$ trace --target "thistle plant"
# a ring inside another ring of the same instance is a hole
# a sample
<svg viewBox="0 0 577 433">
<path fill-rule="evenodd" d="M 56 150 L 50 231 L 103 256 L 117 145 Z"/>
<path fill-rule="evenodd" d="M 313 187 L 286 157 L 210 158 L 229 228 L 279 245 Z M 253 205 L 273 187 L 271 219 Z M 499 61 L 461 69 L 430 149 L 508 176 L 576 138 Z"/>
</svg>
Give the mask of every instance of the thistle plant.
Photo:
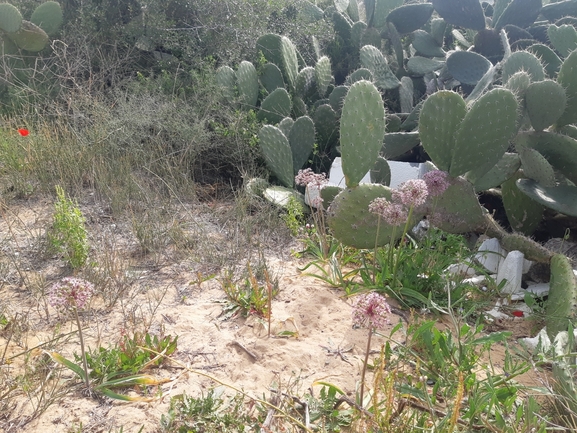
<svg viewBox="0 0 577 433">
<path fill-rule="evenodd" d="M 367 326 L 369 331 L 366 350 L 361 377 L 360 394 L 359 402 L 362 407 L 364 396 L 364 386 L 370 348 L 373 331 L 377 329 L 383 329 L 389 322 L 388 316 L 392 313 L 389 305 L 384 297 L 375 292 L 360 294 L 353 303 L 352 318 L 354 326 L 361 327 Z"/>
<path fill-rule="evenodd" d="M 49 292 L 48 300 L 49 304 L 58 310 L 72 313 L 78 328 L 83 366 L 84 370 L 84 378 L 87 389 L 90 389 L 89 375 L 82 329 L 79 318 L 78 311 L 85 308 L 88 302 L 94 293 L 94 285 L 91 283 L 82 279 L 67 277 L 52 286 Z"/>
</svg>

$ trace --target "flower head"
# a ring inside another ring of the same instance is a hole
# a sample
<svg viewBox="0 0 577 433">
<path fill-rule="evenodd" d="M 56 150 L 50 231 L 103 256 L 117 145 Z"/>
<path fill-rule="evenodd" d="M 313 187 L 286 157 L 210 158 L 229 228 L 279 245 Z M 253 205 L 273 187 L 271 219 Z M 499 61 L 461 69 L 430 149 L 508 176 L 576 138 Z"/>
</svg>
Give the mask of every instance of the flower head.
<svg viewBox="0 0 577 433">
<path fill-rule="evenodd" d="M 89 299 L 91 298 L 94 292 L 94 287 L 92 283 L 78 278 L 67 277 L 52 286 L 49 292 L 48 303 L 56 308 L 63 309 L 75 308 L 80 309 L 84 308 Z"/>
<path fill-rule="evenodd" d="M 430 171 L 424 174 L 423 179 L 427 185 L 429 194 L 431 196 L 437 196 L 442 194 L 450 185 L 448 179 L 448 173 L 438 170 L 433 170 L 435 171 Z"/>
<path fill-rule="evenodd" d="M 18 133 L 23 137 L 25 137 L 29 135 L 29 130 L 28 130 L 24 128 L 20 128 L 19 130 L 18 128 Z"/>
<path fill-rule="evenodd" d="M 385 327 L 389 322 L 388 316 L 392 313 L 389 305 L 384 297 L 375 292 L 360 294 L 353 304 L 353 309 L 352 313 L 353 319 L 353 324 L 357 326 L 362 326 L 367 325 L 372 328 L 381 329 Z"/>
<path fill-rule="evenodd" d="M 424 204 L 428 194 L 428 190 L 426 182 L 420 179 L 410 179 L 400 185 L 398 189 L 393 191 L 393 200 L 398 200 L 407 207 L 416 207 Z"/>
<path fill-rule="evenodd" d="M 390 202 L 390 201 L 383 197 L 378 197 L 372 201 L 369 205 L 369 211 L 378 215 L 384 219 L 387 223 L 393 226 L 397 226 L 403 224 L 407 220 L 408 216 L 406 209 L 402 205 Z"/>
<path fill-rule="evenodd" d="M 311 168 L 308 168 L 304 170 L 300 169 L 295 177 L 295 184 L 302 186 L 311 186 L 319 188 L 326 184 L 328 180 L 325 173 L 316 174 Z"/>
</svg>

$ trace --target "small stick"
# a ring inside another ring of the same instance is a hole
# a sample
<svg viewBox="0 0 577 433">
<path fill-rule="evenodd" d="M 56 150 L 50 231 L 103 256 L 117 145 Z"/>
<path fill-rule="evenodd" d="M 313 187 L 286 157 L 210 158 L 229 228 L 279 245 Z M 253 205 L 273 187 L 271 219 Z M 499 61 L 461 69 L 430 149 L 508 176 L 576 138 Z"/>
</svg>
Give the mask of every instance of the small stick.
<svg viewBox="0 0 577 433">
<path fill-rule="evenodd" d="M 251 357 L 256 361 L 258 360 L 258 356 L 248 349 L 242 344 L 239 342 L 235 340 L 230 343 L 239 347 L 243 350 Z"/>
</svg>

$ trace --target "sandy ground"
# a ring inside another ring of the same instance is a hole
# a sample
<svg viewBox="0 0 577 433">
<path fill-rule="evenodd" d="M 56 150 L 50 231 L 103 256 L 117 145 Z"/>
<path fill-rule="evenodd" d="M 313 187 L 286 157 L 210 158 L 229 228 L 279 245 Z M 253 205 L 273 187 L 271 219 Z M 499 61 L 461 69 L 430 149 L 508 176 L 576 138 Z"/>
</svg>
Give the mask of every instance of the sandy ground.
<svg viewBox="0 0 577 433">
<path fill-rule="evenodd" d="M 269 338 L 267 322 L 254 316 L 222 319 L 226 298 L 217 277 L 198 284 L 198 271 L 185 260 L 130 268 L 139 275 L 130 283 L 132 296 L 117 303 L 113 309 L 106 309 L 101 299 L 95 299 L 88 314 L 82 318 L 89 347 L 107 346 L 118 342 L 122 333 L 144 324 L 153 333 L 178 336 L 178 349 L 173 358 L 181 364 L 174 363 L 148 373 L 170 381 L 150 390 L 157 397 L 152 402 L 127 403 L 91 398 L 65 384 L 73 376 L 66 369 L 55 384 L 60 384 L 52 397 L 48 391 L 43 400 L 28 397 L 21 383 L 9 406 L 9 412 L 0 417 L 0 428 L 7 432 L 68 432 L 82 424 L 84 432 L 116 431 L 122 426 L 124 432 L 159 432 L 159 418 L 167 412 L 171 397 L 183 393 L 198 396 L 217 384 L 208 377 L 183 369 L 182 364 L 258 397 L 271 397 L 270 387 L 287 389 L 302 396 L 318 380 L 333 383 L 353 397 L 360 379 L 368 330 L 352 328 L 350 300 L 342 298 L 343 292 L 329 287 L 317 279 L 302 275 L 298 268 L 307 262 L 271 254 L 266 260 L 279 282 L 279 292 L 272 304 L 272 324 Z M 0 332 L 0 351 L 6 347 L 5 359 L 52 339 L 55 332 L 65 334 L 75 330 L 72 322 L 58 316 L 50 306 L 46 307 L 39 293 L 57 279 L 62 270 L 53 258 L 42 265 L 29 257 L 30 266 L 17 270 L 5 267 L 4 283 L 0 287 L 0 310 L 11 317 L 26 317 L 27 327 L 18 333 Z M 41 238 L 41 227 L 49 221 L 50 207 L 47 202 L 25 203 L 4 213 L 0 228 L 4 261 L 19 248 L 20 254 L 25 254 L 26 237 L 35 234 Z M 392 314 L 390 326 L 372 340 L 372 349 L 379 350 L 392 328 L 402 318 Z M 22 371 L 27 355 L 22 355 L 0 366 L 15 375 Z M 59 343 L 58 350 L 69 357 L 73 352 L 80 353 L 77 338 L 74 334 L 66 343 Z M 496 367 L 502 364 L 504 349 L 495 344 L 491 360 Z M 502 325 L 503 329 L 528 327 L 521 320 L 513 320 Z M 529 384 L 541 384 L 536 374 L 531 372 L 520 379 Z M 28 417 L 47 402 L 51 403 L 38 417 L 27 423 Z M 31 358 L 43 356 L 39 348 L 28 353 Z M 404 342 L 404 328 L 393 337 Z M 31 394 L 38 395 L 38 390 L 31 390 Z"/>
</svg>

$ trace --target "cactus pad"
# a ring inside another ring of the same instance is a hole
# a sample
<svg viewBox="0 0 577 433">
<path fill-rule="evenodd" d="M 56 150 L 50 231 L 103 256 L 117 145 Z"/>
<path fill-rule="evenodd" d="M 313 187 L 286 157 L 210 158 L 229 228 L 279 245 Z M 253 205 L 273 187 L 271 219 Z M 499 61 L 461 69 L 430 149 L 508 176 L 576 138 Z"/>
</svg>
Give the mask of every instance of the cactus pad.
<svg viewBox="0 0 577 433">
<path fill-rule="evenodd" d="M 400 156 L 414 148 L 420 143 L 419 133 L 415 131 L 413 132 L 398 132 L 385 134 L 384 144 L 381 150 L 381 154 L 388 159 L 393 159 Z"/>
<path fill-rule="evenodd" d="M 386 124 L 385 119 L 385 111 L 381 95 L 375 86 L 367 81 L 358 81 L 351 86 L 345 98 L 342 110 L 340 129 L 340 140 L 343 172 L 345 176 L 347 187 L 351 188 L 357 185 L 364 176 L 373 166 L 383 142 Z"/>
<path fill-rule="evenodd" d="M 529 236 L 533 233 L 541 221 L 545 207 L 541 204 L 535 201 L 518 189 L 516 185 L 516 180 L 522 175 L 519 173 L 502 184 L 501 188 L 503 204 L 509 224 L 514 231 L 522 233 Z"/>
<path fill-rule="evenodd" d="M 417 30 L 413 32 L 413 39 L 412 43 L 413 47 L 417 52 L 419 54 L 428 57 L 445 57 L 445 52 L 435 38 L 429 33 L 423 30 Z"/>
<path fill-rule="evenodd" d="M 512 0 L 498 17 L 494 23 L 495 29 L 500 29 L 509 24 L 524 28 L 532 24 L 537 18 L 541 10 L 542 4 L 542 0 Z"/>
<path fill-rule="evenodd" d="M 567 100 L 564 88 L 556 82 L 551 80 L 544 80 L 546 81 L 536 82 L 529 85 L 525 93 L 525 105 L 533 128 L 537 131 L 541 131 L 556 122 L 565 110 Z"/>
<path fill-rule="evenodd" d="M 338 114 L 327 104 L 318 106 L 313 115 L 313 119 L 315 127 L 317 139 L 317 143 L 321 152 L 326 152 L 338 143 L 339 136 L 338 129 Z"/>
<path fill-rule="evenodd" d="M 539 184 L 535 181 L 531 179 L 519 179 L 516 184 L 519 189 L 528 196 L 547 207 L 566 215 L 577 217 L 577 187 L 570 185 L 562 185 L 551 187 L 546 187 Z"/>
<path fill-rule="evenodd" d="M 509 140 L 517 131 L 516 123 L 517 117 L 517 101 L 513 93 L 505 89 L 495 88 L 481 97 L 473 104 L 461 123 L 455 134 L 455 144 L 449 171 L 452 176 L 457 176 L 465 173 L 470 170 L 484 168 L 487 172 L 499 161 L 509 146 Z"/>
<path fill-rule="evenodd" d="M 387 16 L 386 21 L 392 23 L 400 34 L 405 34 L 410 33 L 420 28 L 428 22 L 433 12 L 433 6 L 429 3 L 421 3 L 419 4 L 409 4 L 398 7 L 391 11 Z"/>
<path fill-rule="evenodd" d="M 318 93 L 321 97 L 325 97 L 328 87 L 332 80 L 330 59 L 326 56 L 322 56 L 317 62 L 315 68 L 315 75 L 317 86 Z"/>
<path fill-rule="evenodd" d="M 297 76 L 295 84 L 295 91 L 297 95 L 303 98 L 307 98 L 314 94 L 316 87 L 315 69 L 312 67 L 306 67 L 301 70 Z"/>
<path fill-rule="evenodd" d="M 19 48 L 27 51 L 36 52 L 43 50 L 47 45 L 49 40 L 48 36 L 41 28 L 30 22 L 23 19 L 19 30 L 13 33 L 9 33 L 8 36 Z"/>
<path fill-rule="evenodd" d="M 30 21 L 41 28 L 49 35 L 53 35 L 59 31 L 63 21 L 63 13 L 60 4 L 54 1 L 46 1 L 38 6 L 32 13 Z"/>
<path fill-rule="evenodd" d="M 545 321 L 548 335 L 552 340 L 560 331 L 567 331 L 570 324 L 574 324 L 577 319 L 577 284 L 570 261 L 567 257 L 561 254 L 555 254 L 551 259 L 551 270 L 550 289 L 546 306 Z"/>
<path fill-rule="evenodd" d="M 475 191 L 483 191 L 497 187 L 515 174 L 520 167 L 521 163 L 518 153 L 505 153 L 501 159 L 488 172 L 482 173 L 472 170 L 466 174 L 466 179 L 473 184 Z"/>
<path fill-rule="evenodd" d="M 389 67 L 386 59 L 379 49 L 370 45 L 366 45 L 360 49 L 360 59 L 362 66 L 370 70 L 373 75 L 376 85 L 384 90 L 397 88 L 401 83 L 393 73 Z"/>
<path fill-rule="evenodd" d="M 447 59 L 446 63 L 449 72 L 455 79 L 464 84 L 475 85 L 492 66 L 491 62 L 481 55 L 471 51 L 454 51 Z"/>
<path fill-rule="evenodd" d="M 545 69 L 546 73 L 549 78 L 555 78 L 561 66 L 562 62 L 558 55 L 550 48 L 548 46 L 541 44 L 533 44 L 527 48 L 527 50 L 537 56 L 541 61 Z"/>
<path fill-rule="evenodd" d="M 548 27 L 547 34 L 550 41 L 554 48 L 560 53 L 562 57 L 567 57 L 571 52 L 577 48 L 577 30 L 572 25 L 564 24 L 560 26 L 553 24 Z"/>
<path fill-rule="evenodd" d="M 543 81 L 545 78 L 545 72 L 543 66 L 538 58 L 534 55 L 526 51 L 516 51 L 504 61 L 502 72 L 502 77 L 503 83 L 507 83 L 508 79 L 515 73 L 521 71 L 526 71 L 531 77 L 531 81 Z"/>
<path fill-rule="evenodd" d="M 568 100 L 565 110 L 557 122 L 555 127 L 559 127 L 577 122 L 577 50 L 575 50 L 566 58 L 561 66 L 557 79 L 558 83 L 565 88 Z"/>
<path fill-rule="evenodd" d="M 313 122 L 311 118 L 307 116 L 302 116 L 295 121 L 288 136 L 290 146 L 292 151 L 293 163 L 293 167 L 295 174 L 302 168 L 307 161 L 313 150 L 315 139 L 315 130 Z"/>
<path fill-rule="evenodd" d="M 253 64 L 247 61 L 242 61 L 237 69 L 236 76 L 237 87 L 241 101 L 244 107 L 249 109 L 255 107 L 257 102 L 259 91 L 259 84 L 256 69 Z"/>
<path fill-rule="evenodd" d="M 8 3 L 0 3 L 0 30 L 1 30 L 7 33 L 13 33 L 19 30 L 21 26 L 22 22 L 22 16 L 19 10 L 14 6 Z"/>
<path fill-rule="evenodd" d="M 266 63 L 261 70 L 260 78 L 260 82 L 269 94 L 278 88 L 284 88 L 284 83 L 281 71 L 275 64 L 271 63 Z"/>
<path fill-rule="evenodd" d="M 413 74 L 416 76 L 422 76 L 440 69 L 445 65 L 444 61 L 434 59 L 430 59 L 426 57 L 416 56 L 412 56 L 407 63 L 407 68 L 411 74 Z"/>
<path fill-rule="evenodd" d="M 553 168 L 546 158 L 536 150 L 532 148 L 522 146 L 517 149 L 522 165 L 523 170 L 526 177 L 534 180 L 543 186 L 548 187 L 552 187 L 556 185 L 555 178 L 555 173 Z"/>
<path fill-rule="evenodd" d="M 419 133 L 422 145 L 431 158 L 433 162 L 440 170 L 448 171 L 451 165 L 452 158 L 455 141 L 455 134 L 461 122 L 466 114 L 466 104 L 462 97 L 457 93 L 450 91 L 438 91 L 426 99 L 420 111 L 419 122 Z"/>
<path fill-rule="evenodd" d="M 227 66 L 222 66 L 217 69 L 216 74 L 216 81 L 219 87 L 222 91 L 223 96 L 228 103 L 232 102 L 236 95 L 236 76 L 234 71 L 231 67 Z"/>
<path fill-rule="evenodd" d="M 275 124 L 280 122 L 284 118 L 290 115 L 291 111 L 291 101 L 287 91 L 283 88 L 277 88 L 265 98 L 261 105 L 260 109 L 257 116 L 259 120 Z"/>
<path fill-rule="evenodd" d="M 391 180 L 391 172 L 390 167 L 386 159 L 379 156 L 376 161 L 374 166 L 370 171 L 370 177 L 371 183 L 375 183 L 384 185 L 389 187 Z"/>
<path fill-rule="evenodd" d="M 268 167 L 284 186 L 291 188 L 294 183 L 294 174 L 291 148 L 288 140 L 279 128 L 269 125 L 264 125 L 259 132 L 259 141 L 261 150 Z"/>
<path fill-rule="evenodd" d="M 448 24 L 452 24 L 456 26 L 476 30 L 481 30 L 485 28 L 485 18 L 481 3 L 477 0 L 433 0 L 432 3 L 437 12 Z"/>
<path fill-rule="evenodd" d="M 373 79 L 373 75 L 369 69 L 365 68 L 359 68 L 349 75 L 346 80 L 346 85 L 350 85 L 357 81 L 363 80 L 372 81 Z"/>
<path fill-rule="evenodd" d="M 335 197 L 327 211 L 328 224 L 334 236 L 345 245 L 357 248 L 373 248 L 376 244 L 382 246 L 390 242 L 394 228 L 383 221 L 379 223 L 377 215 L 368 211 L 369 204 L 376 198 L 382 197 L 391 200 L 391 189 L 383 185 L 375 184 L 363 184 L 353 188 L 344 190 Z M 396 231 L 397 236 L 402 235 L 402 231 L 400 227 Z"/>
<path fill-rule="evenodd" d="M 527 260 L 543 263 L 549 263 L 553 254 L 547 249 L 540 244 L 529 238 L 523 235 L 514 233 L 513 234 L 507 233 L 500 239 L 502 247 L 509 251 L 517 250 L 522 252 Z"/>
</svg>

